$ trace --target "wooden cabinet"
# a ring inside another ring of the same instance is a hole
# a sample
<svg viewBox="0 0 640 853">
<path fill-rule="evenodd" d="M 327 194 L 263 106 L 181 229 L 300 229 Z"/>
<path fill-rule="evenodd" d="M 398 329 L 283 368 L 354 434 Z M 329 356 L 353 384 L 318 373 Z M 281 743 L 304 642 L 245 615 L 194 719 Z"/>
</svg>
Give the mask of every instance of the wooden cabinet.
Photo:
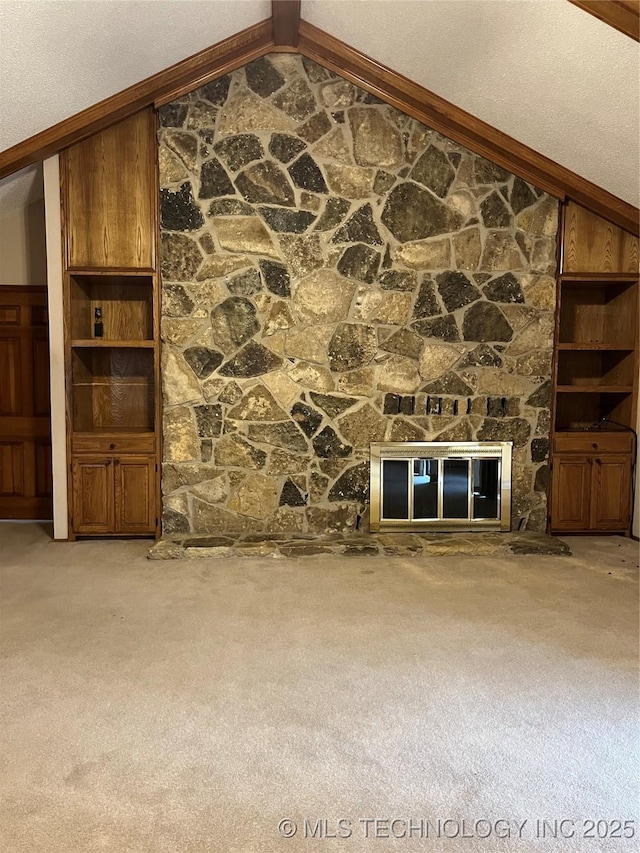
<svg viewBox="0 0 640 853">
<path fill-rule="evenodd" d="M 129 535 L 150 534 L 155 532 L 156 525 L 155 510 L 155 456 L 130 456 L 80 455 L 75 457 L 72 464 L 73 498 L 73 526 L 76 533 L 82 535 L 103 535 L 110 534 Z"/>
<path fill-rule="evenodd" d="M 552 465 L 552 518 L 551 531 L 556 532 L 625 532 L 629 527 L 631 507 L 630 499 L 631 455 L 618 456 L 614 455 L 586 456 L 574 454 L 555 454 Z"/>
<path fill-rule="evenodd" d="M 155 228 L 157 197 L 155 190 L 155 119 L 152 109 L 143 111 L 67 149 L 64 161 L 64 193 L 67 230 L 66 252 L 67 268 L 83 270 L 124 269 L 155 269 Z"/>
<path fill-rule="evenodd" d="M 558 283 L 554 369 L 554 420 L 549 527 L 552 532 L 629 532 L 632 508 L 631 475 L 637 450 L 633 432 L 635 428 L 639 373 L 638 338 L 639 281 L 638 276 L 638 239 L 571 202 L 563 209 L 563 264 Z"/>
<path fill-rule="evenodd" d="M 71 462 L 71 535 L 147 535 L 155 533 L 159 490 L 156 453 L 159 446 L 160 405 L 159 394 L 159 283 L 156 271 L 157 181 L 155 162 L 155 117 L 152 110 L 146 110 L 62 152 L 62 171 L 64 208 L 67 407 L 68 445 Z"/>
</svg>

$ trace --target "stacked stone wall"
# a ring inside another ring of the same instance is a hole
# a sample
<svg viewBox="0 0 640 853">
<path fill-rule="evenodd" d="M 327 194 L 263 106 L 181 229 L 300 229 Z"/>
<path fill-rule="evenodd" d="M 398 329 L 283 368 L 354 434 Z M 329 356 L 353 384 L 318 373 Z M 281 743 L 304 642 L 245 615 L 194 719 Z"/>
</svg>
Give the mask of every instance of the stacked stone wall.
<svg viewBox="0 0 640 853">
<path fill-rule="evenodd" d="M 558 204 L 551 197 L 318 66 L 291 54 L 265 57 L 162 108 L 159 139 L 162 282 L 162 363 L 164 415 L 163 526 L 164 533 L 333 532 L 367 528 L 369 444 L 377 440 L 514 440 L 513 511 L 531 529 L 545 529 Z"/>
</svg>

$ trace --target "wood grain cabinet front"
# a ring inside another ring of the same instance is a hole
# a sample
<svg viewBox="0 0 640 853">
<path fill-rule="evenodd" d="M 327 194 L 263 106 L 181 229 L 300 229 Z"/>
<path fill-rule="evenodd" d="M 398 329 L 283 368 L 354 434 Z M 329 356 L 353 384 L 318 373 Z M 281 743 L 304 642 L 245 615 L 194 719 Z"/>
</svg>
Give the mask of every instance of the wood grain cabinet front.
<svg viewBox="0 0 640 853">
<path fill-rule="evenodd" d="M 633 458 L 631 452 L 623 453 L 602 452 L 601 445 L 608 443 L 599 439 L 593 439 L 593 453 L 584 453 L 586 442 L 584 436 L 577 443 L 576 452 L 562 452 L 554 454 L 552 466 L 551 516 L 550 528 L 552 532 L 628 532 L 631 516 L 631 475 Z M 630 434 L 618 437 L 629 441 Z"/>
<path fill-rule="evenodd" d="M 73 534 L 80 535 L 152 535 L 156 529 L 155 484 L 155 456 L 127 456 L 87 455 L 75 457 L 72 463 L 73 503 Z"/>
</svg>

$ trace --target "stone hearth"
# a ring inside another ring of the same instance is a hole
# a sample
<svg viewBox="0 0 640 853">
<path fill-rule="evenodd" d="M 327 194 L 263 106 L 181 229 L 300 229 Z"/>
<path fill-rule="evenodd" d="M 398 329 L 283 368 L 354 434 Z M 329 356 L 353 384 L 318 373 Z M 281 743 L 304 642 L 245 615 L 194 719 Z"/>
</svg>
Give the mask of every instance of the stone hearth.
<svg viewBox="0 0 640 853">
<path fill-rule="evenodd" d="M 570 549 L 562 540 L 536 532 L 516 533 L 433 534 L 399 533 L 341 535 L 332 536 L 307 534 L 281 535 L 247 534 L 239 537 L 198 535 L 194 536 L 174 535 L 163 538 L 150 549 L 149 558 L 155 560 L 222 558 L 227 557 L 270 557 L 274 558 L 318 556 L 372 557 L 389 556 L 417 557 L 424 556 L 498 556 L 511 554 L 522 555 L 570 555 Z"/>
<path fill-rule="evenodd" d="M 555 301 L 556 200 L 298 55 L 279 54 L 263 58 L 163 107 L 159 134 L 162 286 L 163 398 L 164 403 L 163 534 L 219 534 L 345 534 L 368 529 L 369 445 L 375 441 L 513 440 L 513 528 L 545 529 L 551 359 Z"/>
</svg>

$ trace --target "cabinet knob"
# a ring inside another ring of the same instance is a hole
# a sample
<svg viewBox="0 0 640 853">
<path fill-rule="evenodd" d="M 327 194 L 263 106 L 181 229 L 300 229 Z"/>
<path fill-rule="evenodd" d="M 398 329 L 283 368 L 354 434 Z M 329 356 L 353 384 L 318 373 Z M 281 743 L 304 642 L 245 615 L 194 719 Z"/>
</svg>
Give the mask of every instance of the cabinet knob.
<svg viewBox="0 0 640 853">
<path fill-rule="evenodd" d="M 114 465 L 119 465 L 120 460 L 119 459 L 115 459 L 114 461 Z"/>
<path fill-rule="evenodd" d="M 602 462 L 600 458 L 597 458 L 596 461 L 597 464 L 600 465 L 602 464 Z"/>
<path fill-rule="evenodd" d="M 593 449 L 598 449 L 598 444 L 594 442 L 592 445 Z"/>
<path fill-rule="evenodd" d="M 115 443 L 110 443 L 109 448 L 111 450 L 115 449 Z M 596 445 L 593 446 L 596 447 Z"/>
<path fill-rule="evenodd" d="M 111 459 L 107 459 L 105 462 L 105 465 L 109 466 L 111 463 Z"/>
</svg>

